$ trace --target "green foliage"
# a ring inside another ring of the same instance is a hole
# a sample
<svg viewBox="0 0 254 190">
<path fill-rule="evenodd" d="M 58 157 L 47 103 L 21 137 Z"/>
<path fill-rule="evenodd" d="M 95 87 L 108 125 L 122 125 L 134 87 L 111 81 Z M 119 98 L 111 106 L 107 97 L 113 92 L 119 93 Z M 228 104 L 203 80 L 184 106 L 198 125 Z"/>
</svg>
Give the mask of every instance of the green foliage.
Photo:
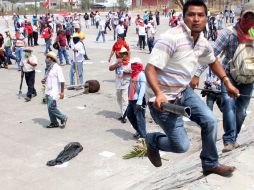
<svg viewBox="0 0 254 190">
<path fill-rule="evenodd" d="M 147 157 L 147 147 L 145 142 L 143 139 L 139 141 L 141 143 L 137 145 L 134 145 L 132 150 L 128 153 L 121 157 L 124 159 L 128 159 L 136 157 L 141 158 L 145 157 L 146 155 Z"/>
<path fill-rule="evenodd" d="M 125 10 L 127 7 L 126 2 L 125 4 L 125 0 L 119 0 L 119 9 Z"/>
<path fill-rule="evenodd" d="M 84 10 L 88 10 L 90 8 L 91 4 L 90 0 L 81 0 L 81 9 Z"/>
</svg>

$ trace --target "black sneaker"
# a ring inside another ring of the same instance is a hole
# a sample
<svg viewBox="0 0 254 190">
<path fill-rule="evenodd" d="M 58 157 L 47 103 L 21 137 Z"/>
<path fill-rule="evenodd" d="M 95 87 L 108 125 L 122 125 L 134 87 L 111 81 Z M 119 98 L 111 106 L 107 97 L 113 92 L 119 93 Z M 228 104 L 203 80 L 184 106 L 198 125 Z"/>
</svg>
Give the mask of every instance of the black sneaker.
<svg viewBox="0 0 254 190">
<path fill-rule="evenodd" d="M 57 123 L 55 124 L 51 123 L 47 126 L 45 127 L 48 128 L 58 128 L 59 126 L 59 124 Z"/>
<path fill-rule="evenodd" d="M 122 119 L 122 116 L 118 118 L 119 121 L 123 120 Z"/>
<path fill-rule="evenodd" d="M 67 120 L 68 119 L 67 116 L 64 118 L 65 119 L 61 121 L 60 129 L 61 127 L 62 129 L 65 128 Z"/>
<path fill-rule="evenodd" d="M 145 139 L 145 141 L 147 148 L 147 155 L 150 161 L 155 167 L 159 167 L 162 166 L 161 158 L 158 150 L 155 150 L 151 148 L 147 142 L 147 139 Z"/>
<path fill-rule="evenodd" d="M 32 93 L 32 97 L 36 97 L 37 96 L 37 92 L 36 91 L 33 95 Z"/>
</svg>

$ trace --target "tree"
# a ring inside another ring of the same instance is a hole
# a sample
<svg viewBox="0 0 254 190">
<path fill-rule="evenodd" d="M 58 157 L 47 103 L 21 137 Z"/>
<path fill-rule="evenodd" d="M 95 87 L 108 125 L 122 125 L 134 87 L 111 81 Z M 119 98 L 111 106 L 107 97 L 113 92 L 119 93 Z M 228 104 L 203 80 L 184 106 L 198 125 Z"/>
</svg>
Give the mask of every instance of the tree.
<svg viewBox="0 0 254 190">
<path fill-rule="evenodd" d="M 183 6 L 186 1 L 187 0 L 175 0 L 175 2 L 182 10 L 183 8 Z"/>
<path fill-rule="evenodd" d="M 125 0 L 119 0 L 119 9 L 124 10 L 126 9 L 127 5 L 125 4 Z"/>
<path fill-rule="evenodd" d="M 13 12 L 13 5 L 17 3 L 19 1 L 17 0 L 9 0 L 12 4 L 12 14 Z"/>
<path fill-rule="evenodd" d="M 90 8 L 91 4 L 90 0 L 81 0 L 81 9 L 86 10 L 88 10 Z"/>
</svg>

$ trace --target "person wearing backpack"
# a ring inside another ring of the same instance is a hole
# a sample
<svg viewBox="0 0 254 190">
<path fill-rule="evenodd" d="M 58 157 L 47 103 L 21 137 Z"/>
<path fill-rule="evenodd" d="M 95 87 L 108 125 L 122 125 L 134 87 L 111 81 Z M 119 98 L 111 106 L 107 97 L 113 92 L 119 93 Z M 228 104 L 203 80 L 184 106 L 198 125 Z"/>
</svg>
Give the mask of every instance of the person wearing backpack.
<svg viewBox="0 0 254 190">
<path fill-rule="evenodd" d="M 85 23 L 85 27 L 88 28 L 89 28 L 89 16 L 86 12 L 84 16 Z"/>
<path fill-rule="evenodd" d="M 246 111 L 249 105 L 251 97 L 253 90 L 254 74 L 254 70 L 252 70 L 254 63 L 254 38 L 249 35 L 248 32 L 251 28 L 254 28 L 254 10 L 249 8 L 247 3 L 244 6 L 239 20 L 233 28 L 228 28 L 222 31 L 218 37 L 214 44 L 214 52 L 216 57 L 223 52 L 225 56 L 222 62 L 228 76 L 224 76 L 221 81 L 221 86 L 222 98 L 221 107 L 223 114 L 223 124 L 224 132 L 223 139 L 224 147 L 222 153 L 231 151 L 239 147 L 237 140 L 238 134 L 240 133 L 242 125 L 244 121 L 247 114 Z M 235 99 L 228 96 L 224 84 L 230 80 L 234 86 L 239 90 L 239 97 Z M 202 67 L 200 66 L 194 76 L 190 84 L 193 88 L 197 86 L 199 81 L 199 77 L 206 67 Z"/>
</svg>

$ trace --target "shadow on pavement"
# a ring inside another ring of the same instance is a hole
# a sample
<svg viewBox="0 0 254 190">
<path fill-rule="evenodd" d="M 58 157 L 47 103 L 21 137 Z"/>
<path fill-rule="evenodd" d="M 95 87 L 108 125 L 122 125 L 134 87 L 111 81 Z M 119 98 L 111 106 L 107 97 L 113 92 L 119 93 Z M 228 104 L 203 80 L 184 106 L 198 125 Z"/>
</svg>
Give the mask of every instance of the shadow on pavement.
<svg viewBox="0 0 254 190">
<path fill-rule="evenodd" d="M 98 112 L 97 111 L 96 115 L 101 115 L 105 117 L 106 118 L 112 118 L 116 119 L 121 116 L 120 115 L 120 114 L 116 112 L 105 110 L 103 110 Z"/>
<path fill-rule="evenodd" d="M 123 129 L 110 129 L 105 132 L 110 132 L 114 134 L 122 139 L 126 141 L 133 140 L 134 140 L 133 135 L 132 133 Z"/>
<path fill-rule="evenodd" d="M 42 127 L 46 127 L 49 123 L 49 120 L 42 118 L 36 118 L 32 119 L 35 124 L 38 124 L 42 126 Z"/>
</svg>

